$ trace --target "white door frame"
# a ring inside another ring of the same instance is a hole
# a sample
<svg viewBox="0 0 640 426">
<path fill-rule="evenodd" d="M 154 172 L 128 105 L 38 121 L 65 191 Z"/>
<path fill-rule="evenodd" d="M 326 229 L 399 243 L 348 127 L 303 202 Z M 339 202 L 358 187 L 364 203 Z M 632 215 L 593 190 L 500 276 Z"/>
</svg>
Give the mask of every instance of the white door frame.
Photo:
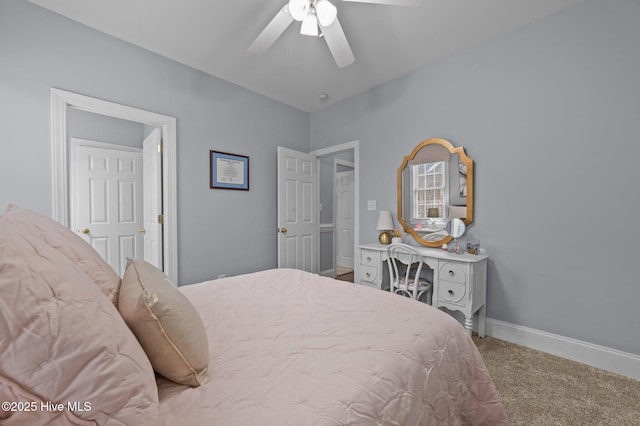
<svg viewBox="0 0 640 426">
<path fill-rule="evenodd" d="M 154 127 L 152 131 L 143 139 L 142 144 L 143 168 L 143 189 L 142 193 L 143 201 L 143 227 L 145 231 L 143 235 L 143 254 L 144 260 L 163 270 L 163 258 L 162 254 L 164 247 L 162 235 L 162 179 L 161 175 L 162 165 L 162 136 L 158 127 Z"/>
<path fill-rule="evenodd" d="M 69 166 L 68 162 L 69 144 L 67 132 L 67 110 L 71 107 L 84 111 L 116 118 L 123 119 L 161 128 L 163 143 L 163 177 L 164 251 L 164 272 L 174 284 L 178 284 L 177 206 L 176 135 L 176 119 L 172 117 L 54 88 L 51 88 L 51 96 L 50 100 L 51 110 L 52 168 L 52 217 L 69 228 Z"/>
<path fill-rule="evenodd" d="M 311 152 L 311 154 L 316 156 L 316 170 L 319 170 L 319 162 L 321 157 L 332 155 L 347 151 L 353 151 L 354 183 L 354 218 L 353 247 L 354 253 L 353 253 L 355 276 L 359 276 L 358 246 L 359 244 L 359 200 L 360 182 L 359 171 L 360 167 L 359 165 L 360 157 L 358 140 L 353 141 L 317 150 Z M 317 264 L 320 265 L 320 239 L 318 238 L 316 243 L 317 245 Z M 318 187 L 316 190 L 317 204 L 318 206 L 320 201 L 319 188 L 319 178 L 316 184 Z M 320 211 L 316 211 L 318 224 Z M 335 263 L 335 247 L 332 255 Z M 334 242 L 335 245 L 335 237 Z"/>
</svg>

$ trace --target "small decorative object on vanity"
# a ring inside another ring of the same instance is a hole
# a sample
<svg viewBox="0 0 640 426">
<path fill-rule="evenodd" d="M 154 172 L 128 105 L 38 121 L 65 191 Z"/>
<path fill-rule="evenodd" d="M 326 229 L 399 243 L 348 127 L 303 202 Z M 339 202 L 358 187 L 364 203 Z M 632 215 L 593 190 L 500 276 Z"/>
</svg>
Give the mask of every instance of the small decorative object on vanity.
<svg viewBox="0 0 640 426">
<path fill-rule="evenodd" d="M 464 223 L 461 219 L 457 218 L 453 218 L 448 222 L 447 227 L 447 231 L 454 239 L 454 250 L 456 254 L 462 254 L 462 248 L 459 244 L 457 239 L 463 235 L 465 231 L 466 227 Z"/>
<path fill-rule="evenodd" d="M 468 241 L 467 242 L 467 252 L 470 254 L 477 255 L 479 254 L 480 246 L 480 242 L 477 240 L 470 240 Z"/>
<path fill-rule="evenodd" d="M 392 243 L 396 244 L 397 243 L 403 243 L 403 236 L 402 232 L 398 229 L 397 228 L 393 230 L 392 235 Z"/>
<path fill-rule="evenodd" d="M 391 236 L 390 231 L 394 230 L 394 226 L 392 216 L 390 211 L 386 210 L 380 210 L 376 229 L 381 232 L 378 239 L 381 244 L 391 244 Z"/>
</svg>

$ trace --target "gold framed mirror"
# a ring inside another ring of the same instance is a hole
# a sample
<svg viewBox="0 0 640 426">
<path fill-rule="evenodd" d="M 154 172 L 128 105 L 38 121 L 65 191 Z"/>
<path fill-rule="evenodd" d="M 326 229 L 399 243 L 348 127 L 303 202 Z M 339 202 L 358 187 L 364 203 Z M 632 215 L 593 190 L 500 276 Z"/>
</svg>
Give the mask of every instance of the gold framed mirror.
<svg viewBox="0 0 640 426">
<path fill-rule="evenodd" d="M 467 227 L 473 220 L 474 181 L 473 176 L 473 160 L 467 156 L 463 147 L 455 147 L 447 140 L 433 137 L 418 144 L 410 154 L 406 156 L 397 171 L 397 217 L 405 232 L 409 233 L 420 244 L 432 247 L 438 247 L 452 239 L 447 230 L 447 223 L 454 218 L 461 219 Z"/>
</svg>

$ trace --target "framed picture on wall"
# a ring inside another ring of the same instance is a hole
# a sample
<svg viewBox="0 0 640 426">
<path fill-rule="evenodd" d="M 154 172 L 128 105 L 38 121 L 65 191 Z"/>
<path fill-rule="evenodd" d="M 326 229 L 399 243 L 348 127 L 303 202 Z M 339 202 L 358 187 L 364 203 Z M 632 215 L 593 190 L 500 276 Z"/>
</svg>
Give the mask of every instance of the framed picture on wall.
<svg viewBox="0 0 640 426">
<path fill-rule="evenodd" d="M 210 188 L 220 189 L 249 190 L 249 157 L 240 155 L 211 150 L 210 153 Z"/>
</svg>

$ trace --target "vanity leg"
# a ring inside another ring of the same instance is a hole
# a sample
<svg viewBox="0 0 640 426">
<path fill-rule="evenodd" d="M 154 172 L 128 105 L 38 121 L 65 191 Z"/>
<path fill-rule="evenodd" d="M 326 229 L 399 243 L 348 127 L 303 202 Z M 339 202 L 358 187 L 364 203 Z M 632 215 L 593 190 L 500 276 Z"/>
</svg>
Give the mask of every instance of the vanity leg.
<svg viewBox="0 0 640 426">
<path fill-rule="evenodd" d="M 483 339 L 485 336 L 486 310 L 486 305 L 483 305 L 479 310 L 478 336 Z"/>
<path fill-rule="evenodd" d="M 470 337 L 472 335 L 473 325 L 473 313 L 471 316 L 467 317 L 465 317 L 464 325 L 467 333 Z"/>
</svg>

